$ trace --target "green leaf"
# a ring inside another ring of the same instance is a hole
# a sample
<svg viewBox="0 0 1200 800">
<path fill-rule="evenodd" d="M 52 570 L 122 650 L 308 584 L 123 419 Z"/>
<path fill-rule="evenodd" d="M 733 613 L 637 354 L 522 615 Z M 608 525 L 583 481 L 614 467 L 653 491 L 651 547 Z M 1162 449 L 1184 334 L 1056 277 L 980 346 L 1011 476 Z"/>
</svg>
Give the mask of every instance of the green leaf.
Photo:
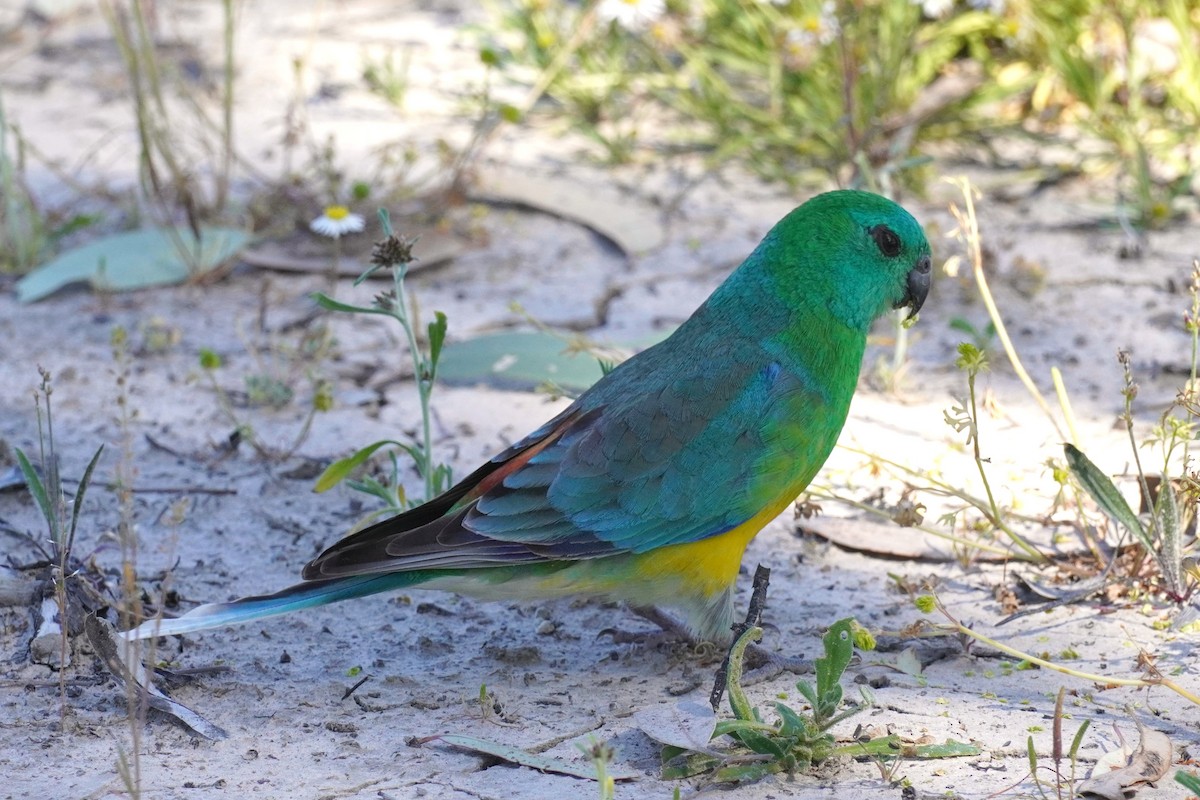
<svg viewBox="0 0 1200 800">
<path fill-rule="evenodd" d="M 820 704 L 820 699 L 816 691 L 811 684 L 806 681 L 801 680 L 796 683 L 796 688 L 805 698 L 814 709 Z"/>
<path fill-rule="evenodd" d="M 766 723 L 751 719 L 740 719 L 735 718 L 719 720 L 716 724 L 711 738 L 715 738 L 722 735 L 731 735 L 743 730 L 756 730 L 771 733 L 775 732 L 775 727 Z"/>
<path fill-rule="evenodd" d="M 318 478 L 314 486 L 314 491 L 318 493 L 325 492 L 344 480 L 355 469 L 364 462 L 380 448 L 390 444 L 402 447 L 406 447 L 402 443 L 391 440 L 380 440 L 357 451 L 352 455 L 334 462 L 328 466 Z"/>
<path fill-rule="evenodd" d="M 728 699 L 731 709 L 736 717 L 743 720 L 757 720 L 757 716 L 740 683 L 743 667 L 743 662 L 745 650 L 751 642 L 760 640 L 762 635 L 762 629 L 758 627 L 750 627 L 739 636 L 730 649 L 728 657 L 727 688 Z"/>
<path fill-rule="evenodd" d="M 215 269 L 235 256 L 251 239 L 250 234 L 239 229 L 202 226 L 199 245 L 188 232 L 175 232 L 174 236 L 165 229 L 155 228 L 115 234 L 70 250 L 32 271 L 16 284 L 18 302 L 27 303 L 41 299 L 72 283 L 89 282 L 95 289 L 107 291 L 127 291 L 156 286 L 178 284 Z M 177 241 L 190 250 L 185 256 L 180 254 Z"/>
<path fill-rule="evenodd" d="M 980 748 L 974 745 L 947 739 L 944 743 L 937 744 L 926 744 L 911 746 L 902 746 L 901 751 L 905 758 L 932 759 L 976 756 L 982 752 Z"/>
<path fill-rule="evenodd" d="M 832 751 L 832 755 L 855 757 L 867 756 L 880 757 L 895 757 L 900 755 L 900 740 L 898 735 L 892 734 L 871 739 L 865 742 L 857 742 L 837 747 Z"/>
<path fill-rule="evenodd" d="M 1107 516 L 1115 522 L 1125 527 L 1136 536 L 1149 553 L 1154 553 L 1155 549 L 1149 535 L 1142 524 L 1111 480 L 1081 451 L 1069 443 L 1064 443 L 1064 450 L 1069 469 L 1085 490 Z"/>
<path fill-rule="evenodd" d="M 1084 736 L 1090 725 L 1091 720 L 1084 720 L 1081 724 L 1074 737 L 1070 748 L 1068 752 L 1068 756 L 1073 762 L 1076 758 L 1082 743 Z"/>
<path fill-rule="evenodd" d="M 959 317 L 955 317 L 949 321 L 949 328 L 974 336 L 979 332 L 970 322 L 963 318 Z"/>
<path fill-rule="evenodd" d="M 665 780 L 680 780 L 711 771 L 725 761 L 722 757 L 701 753 L 687 751 L 668 745 L 663 747 L 660 758 L 662 766 L 661 777 Z"/>
<path fill-rule="evenodd" d="M 435 311 L 435 321 L 428 324 L 428 332 L 430 359 L 430 380 L 434 381 L 447 330 L 447 317 L 442 311 Z"/>
<path fill-rule="evenodd" d="M 584 353 L 573 354 L 566 352 L 567 344 L 561 338 L 542 332 L 506 332 L 445 344 L 438 367 L 438 374 L 443 383 L 462 385 L 486 385 L 504 389 L 531 389 L 550 381 L 569 391 L 584 391 L 603 376 L 603 369 L 596 359 Z M 656 343 L 668 334 L 663 333 L 634 342 L 621 343 L 622 349 L 638 350 Z"/>
<path fill-rule="evenodd" d="M 30 492 L 37 503 L 51 531 L 53 540 L 58 542 L 58 517 L 50 500 L 40 476 L 22 450 L 18 448 L 16 452 L 17 460 Z"/>
<path fill-rule="evenodd" d="M 314 292 L 310 296 L 320 307 L 326 310 L 348 313 L 358 313 L 384 315 L 390 316 L 390 312 L 380 308 L 372 307 L 357 306 L 340 302 L 320 292 Z"/>
<path fill-rule="evenodd" d="M 853 656 L 853 618 L 845 618 L 834 623 L 822 639 L 826 656 L 815 660 L 815 670 L 817 679 L 816 694 L 820 700 L 830 697 L 836 688 L 840 701 L 840 681 Z"/>
<path fill-rule="evenodd" d="M 857 757 L 866 756 L 883 757 L 895 757 L 917 759 L 932 759 L 976 756 L 982 751 L 977 746 L 948 739 L 944 743 L 913 745 L 904 743 L 899 736 L 892 734 L 867 741 L 840 746 L 831 751 L 831 755 Z"/>
<path fill-rule="evenodd" d="M 779 758 L 783 758 L 786 754 L 786 748 L 773 738 L 753 729 L 745 729 L 730 734 L 738 739 L 741 743 L 754 752 Z"/>
<path fill-rule="evenodd" d="M 216 352 L 208 348 L 201 348 L 199 355 L 199 363 L 202 368 L 209 371 L 217 369 L 222 366 L 222 359 Z"/>
<path fill-rule="evenodd" d="M 1200 777 L 1193 773 L 1185 772 L 1182 770 L 1177 770 L 1174 777 L 1175 781 L 1183 786 L 1189 791 L 1196 795 L 1200 795 Z"/>
<path fill-rule="evenodd" d="M 1161 551 L 1156 554 L 1169 591 L 1176 595 L 1180 595 L 1182 584 L 1181 565 L 1182 557 L 1181 546 L 1180 515 L 1175 491 L 1169 480 L 1163 479 L 1160 484 L 1156 511 L 1161 539 Z"/>
<path fill-rule="evenodd" d="M 788 706 L 780 702 L 775 702 L 775 708 L 781 719 L 780 735 L 785 736 L 795 736 L 803 734 L 807 732 L 809 727 L 807 721 Z"/>
</svg>

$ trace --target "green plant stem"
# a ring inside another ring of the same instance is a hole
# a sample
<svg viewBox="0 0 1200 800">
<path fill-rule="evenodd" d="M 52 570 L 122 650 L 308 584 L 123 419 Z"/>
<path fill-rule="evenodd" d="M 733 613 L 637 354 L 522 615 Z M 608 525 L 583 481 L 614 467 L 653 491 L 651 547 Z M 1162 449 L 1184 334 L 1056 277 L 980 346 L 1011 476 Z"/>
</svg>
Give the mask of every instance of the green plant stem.
<svg viewBox="0 0 1200 800">
<path fill-rule="evenodd" d="M 406 335 L 413 363 L 419 395 L 422 418 L 422 457 L 420 466 L 425 487 L 424 501 L 433 499 L 435 489 L 432 450 L 431 399 L 433 383 L 428 373 L 428 366 L 418 346 L 415 330 L 414 321 L 410 318 L 408 300 L 404 290 L 404 279 L 408 267 L 404 264 L 392 268 L 395 297 L 395 307 L 393 315 L 400 323 Z M 391 235 L 390 229 L 386 234 Z"/>
<path fill-rule="evenodd" d="M 1009 548 L 994 545 L 984 542 L 974 541 L 950 534 L 925 525 L 915 525 L 910 527 L 949 542 L 953 545 L 985 551 L 1003 556 L 1012 553 Z M 892 520 L 892 516 L 885 510 L 852 499 L 835 493 L 827 488 L 814 487 L 810 485 L 807 491 L 810 496 L 830 499 L 882 519 Z"/>
<path fill-rule="evenodd" d="M 972 439 L 974 460 L 987 496 L 987 508 L 982 510 L 992 524 L 1004 533 L 1036 562 L 1043 563 L 1049 559 L 1006 524 L 1003 519 L 988 479 L 981 452 L 980 439 L 978 431 L 978 417 L 975 385 L 976 375 L 974 371 L 968 371 L 968 393 L 972 422 L 974 429 Z"/>
<path fill-rule="evenodd" d="M 923 490 L 958 498 L 978 509 L 982 510 L 987 502 L 946 482 L 934 478 L 928 474 L 870 452 L 855 447 L 839 444 L 838 448 L 870 459 L 875 463 L 891 468 L 895 472 L 901 473 L 928 481 L 935 488 Z M 1032 523 L 1044 523 L 1044 518 L 1020 514 L 1010 514 L 1010 516 Z"/>
</svg>

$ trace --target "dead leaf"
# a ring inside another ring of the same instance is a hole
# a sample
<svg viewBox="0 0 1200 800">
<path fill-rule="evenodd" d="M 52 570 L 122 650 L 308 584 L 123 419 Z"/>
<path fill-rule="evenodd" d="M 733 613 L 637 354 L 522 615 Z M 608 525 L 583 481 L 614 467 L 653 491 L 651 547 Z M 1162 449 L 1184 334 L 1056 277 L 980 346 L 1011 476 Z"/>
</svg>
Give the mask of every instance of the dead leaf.
<svg viewBox="0 0 1200 800">
<path fill-rule="evenodd" d="M 519 170 L 511 167 L 491 166 L 480 170 L 476 188 L 472 190 L 472 199 L 487 202 L 507 203 L 526 207 L 583 225 L 611 241 L 627 255 L 634 255 L 661 247 L 666 237 L 658 210 L 634 197 L 611 186 Z"/>
<path fill-rule="evenodd" d="M 899 653 L 894 664 L 895 669 L 914 678 L 921 678 L 923 668 L 919 657 L 916 652 L 915 648 L 909 647 Z"/>
<path fill-rule="evenodd" d="M 843 549 L 886 557 L 937 562 L 956 562 L 959 558 L 950 541 L 914 528 L 903 528 L 893 523 L 882 523 L 871 520 L 822 516 L 797 521 L 797 529 L 803 533 L 816 535 Z M 971 553 L 974 561 L 999 562 L 1012 558 L 1008 555 L 987 550 L 976 550 Z M 1055 550 L 1065 555 L 1073 551 Z"/>
<path fill-rule="evenodd" d="M 1138 747 L 1130 756 L 1119 750 L 1109 754 L 1099 760 L 1087 779 L 1080 784 L 1077 790 L 1080 795 L 1088 795 L 1110 800 L 1125 800 L 1127 793 L 1144 784 L 1151 784 L 1165 777 L 1172 763 L 1174 754 L 1172 742 L 1165 734 L 1147 728 L 1135 720 L 1139 731 L 1140 739 Z M 1114 769 L 1114 763 L 1123 765 Z M 1117 755 L 1115 761 L 1109 756 Z"/>
<path fill-rule="evenodd" d="M 694 752 L 714 753 L 711 742 L 718 718 L 709 705 L 693 701 L 682 701 L 674 704 L 661 704 L 640 709 L 633 714 L 634 723 L 649 737 L 663 744 Z"/>
<path fill-rule="evenodd" d="M 112 625 L 92 613 L 86 618 L 85 631 L 97 654 L 112 674 L 127 684 L 132 684 L 142 699 L 149 707 L 172 716 L 201 736 L 216 741 L 225 739 L 228 735 L 224 730 L 190 709 L 166 696 L 153 683 L 150 672 L 138 658 L 139 648 L 121 640 Z M 122 658 L 122 649 L 128 658 Z"/>
</svg>

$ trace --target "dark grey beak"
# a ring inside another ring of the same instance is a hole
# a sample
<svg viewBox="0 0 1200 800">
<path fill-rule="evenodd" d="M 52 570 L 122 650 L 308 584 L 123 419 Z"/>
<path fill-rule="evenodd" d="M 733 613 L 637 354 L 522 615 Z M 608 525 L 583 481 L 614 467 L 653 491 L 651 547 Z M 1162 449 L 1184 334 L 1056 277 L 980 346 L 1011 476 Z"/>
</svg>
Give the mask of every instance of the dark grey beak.
<svg viewBox="0 0 1200 800">
<path fill-rule="evenodd" d="M 902 300 L 896 304 L 896 308 L 909 307 L 908 318 L 915 317 L 923 305 L 928 294 L 931 282 L 931 259 L 929 255 L 923 255 L 907 276 L 906 294 Z"/>
</svg>

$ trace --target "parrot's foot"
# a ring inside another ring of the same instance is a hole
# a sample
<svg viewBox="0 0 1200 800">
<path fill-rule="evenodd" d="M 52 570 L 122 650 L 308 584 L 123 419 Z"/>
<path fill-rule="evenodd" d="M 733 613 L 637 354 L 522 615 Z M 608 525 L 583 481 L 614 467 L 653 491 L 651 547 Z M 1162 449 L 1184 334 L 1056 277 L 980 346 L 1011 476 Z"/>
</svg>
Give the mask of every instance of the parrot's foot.
<svg viewBox="0 0 1200 800">
<path fill-rule="evenodd" d="M 689 643 L 697 648 L 714 647 L 712 643 L 698 639 L 684 624 L 671 615 L 656 607 L 629 606 L 631 612 L 660 627 L 661 633 L 632 633 L 609 628 L 602 632 L 611 636 L 615 643 L 645 643 L 666 638 Z M 743 685 L 751 685 L 771 679 L 785 672 L 804 674 L 813 672 L 813 663 L 809 660 L 791 657 L 772 652 L 757 644 L 751 644 L 745 648 L 743 664 L 745 671 L 742 678 Z"/>
<path fill-rule="evenodd" d="M 657 626 L 661 630 L 640 632 L 609 628 L 600 631 L 601 636 L 608 635 L 614 644 L 637 644 L 650 647 L 684 644 L 693 650 L 695 654 L 707 660 L 721 657 L 722 647 L 697 637 L 680 621 L 657 607 L 629 605 L 630 611 Z"/>
</svg>

